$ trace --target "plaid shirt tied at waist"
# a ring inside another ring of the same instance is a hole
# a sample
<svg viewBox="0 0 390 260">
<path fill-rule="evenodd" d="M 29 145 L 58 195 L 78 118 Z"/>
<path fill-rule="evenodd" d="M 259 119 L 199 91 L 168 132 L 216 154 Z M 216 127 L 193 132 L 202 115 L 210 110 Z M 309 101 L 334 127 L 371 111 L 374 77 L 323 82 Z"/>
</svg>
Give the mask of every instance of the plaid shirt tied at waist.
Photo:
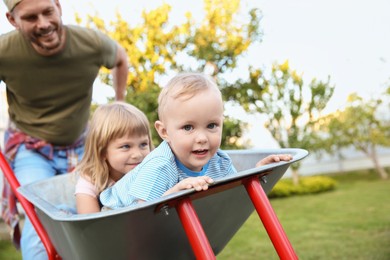
<svg viewBox="0 0 390 260">
<path fill-rule="evenodd" d="M 78 156 L 74 149 L 84 145 L 85 139 L 85 131 L 75 143 L 69 146 L 55 146 L 43 140 L 29 136 L 17 129 L 9 127 L 6 131 L 5 145 L 4 154 L 9 164 L 12 165 L 19 147 L 23 144 L 25 145 L 26 149 L 33 150 L 40 154 L 49 160 L 53 159 L 54 150 L 66 150 L 66 153 L 68 161 L 68 172 L 71 172 L 75 167 L 78 162 Z M 21 235 L 19 225 L 19 215 L 16 203 L 17 201 L 16 197 L 12 191 L 9 183 L 3 175 L 2 210 L 1 215 L 4 221 L 9 227 L 12 240 L 16 248 L 20 249 L 20 239 Z"/>
</svg>

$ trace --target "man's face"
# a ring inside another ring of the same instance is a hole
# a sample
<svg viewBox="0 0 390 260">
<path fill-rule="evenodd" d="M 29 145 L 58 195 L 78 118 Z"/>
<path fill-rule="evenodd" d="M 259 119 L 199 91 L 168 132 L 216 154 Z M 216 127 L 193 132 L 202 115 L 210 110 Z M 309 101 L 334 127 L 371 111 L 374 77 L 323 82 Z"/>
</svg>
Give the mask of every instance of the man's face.
<svg viewBox="0 0 390 260">
<path fill-rule="evenodd" d="M 39 54 L 47 56 L 54 55 L 63 49 L 65 41 L 61 17 L 62 14 L 61 7 L 58 0 L 24 0 L 17 4 L 11 13 L 7 13 L 7 17 L 11 24 L 17 29 L 31 42 L 33 47 Z"/>
</svg>

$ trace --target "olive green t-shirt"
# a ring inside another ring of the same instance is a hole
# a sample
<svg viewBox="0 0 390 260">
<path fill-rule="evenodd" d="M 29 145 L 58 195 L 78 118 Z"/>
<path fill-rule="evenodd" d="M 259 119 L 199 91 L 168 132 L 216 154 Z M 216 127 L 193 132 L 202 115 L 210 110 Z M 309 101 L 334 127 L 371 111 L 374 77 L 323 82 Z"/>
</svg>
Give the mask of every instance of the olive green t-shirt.
<svg viewBox="0 0 390 260">
<path fill-rule="evenodd" d="M 45 140 L 55 145 L 69 145 L 76 141 L 85 128 L 89 117 L 93 83 L 101 66 L 113 68 L 115 64 L 117 47 L 116 43 L 107 36 L 95 30 L 74 26 L 65 26 L 66 34 L 66 45 L 63 51 L 53 56 L 42 56 L 35 52 L 30 42 L 16 30 L 0 36 L 0 81 L 5 82 L 10 119 L 20 130 L 31 136 Z"/>
</svg>

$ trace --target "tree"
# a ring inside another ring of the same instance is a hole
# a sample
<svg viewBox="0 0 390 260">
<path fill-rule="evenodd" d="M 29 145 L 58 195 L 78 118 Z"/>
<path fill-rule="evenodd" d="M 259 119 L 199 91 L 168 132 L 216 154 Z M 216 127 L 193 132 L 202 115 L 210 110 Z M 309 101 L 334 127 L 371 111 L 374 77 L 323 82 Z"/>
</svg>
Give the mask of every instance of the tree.
<svg viewBox="0 0 390 260">
<path fill-rule="evenodd" d="M 382 179 L 388 179 L 388 174 L 380 164 L 376 150 L 378 146 L 390 146 L 390 127 L 383 118 L 379 118 L 378 109 L 381 107 L 382 99 L 371 99 L 366 101 L 355 93 L 349 96 L 347 105 L 343 110 L 339 110 L 334 113 L 320 119 L 319 123 L 321 130 L 325 132 L 324 144 L 329 144 L 323 147 L 332 154 L 341 151 L 341 148 L 352 146 L 357 150 L 363 152 L 372 161 L 377 172 Z"/>
<path fill-rule="evenodd" d="M 142 16 L 142 23 L 135 26 L 129 24 L 117 13 L 117 19 L 108 25 L 99 17 L 88 15 L 86 25 L 101 30 L 116 40 L 126 49 L 130 63 L 127 95 L 126 101 L 138 107 L 146 113 L 150 122 L 154 122 L 157 118 L 157 98 L 160 88 L 160 82 L 162 78 L 176 72 L 185 70 L 209 72 L 219 82 L 219 75 L 236 67 L 237 61 L 254 41 L 260 40 L 259 24 L 260 14 L 257 9 L 250 10 L 248 24 L 236 22 L 235 17 L 239 14 L 240 0 L 204 0 L 205 16 L 202 22 L 198 23 L 193 19 L 191 13 L 186 14 L 187 19 L 184 23 L 172 26 L 169 22 L 169 13 L 172 7 L 165 4 L 149 12 L 143 11 Z M 226 117 L 224 127 L 223 148 L 242 148 L 237 139 L 232 137 L 241 136 L 244 125 L 238 120 L 232 120 Z M 103 69 L 100 74 L 101 81 L 112 86 L 111 77 L 108 70 Z M 160 142 L 152 124 L 155 145 Z M 77 17 L 78 23 L 82 23 L 82 19 Z"/>
<path fill-rule="evenodd" d="M 187 46 L 186 51 L 188 55 L 196 60 L 195 70 L 202 71 L 206 69 L 212 76 L 216 76 L 235 68 L 237 65 L 237 61 L 247 50 L 252 43 L 261 40 L 261 34 L 259 26 L 261 17 L 261 12 L 257 9 L 253 9 L 249 11 L 249 18 L 248 23 L 236 22 L 240 6 L 240 0 L 204 0 L 205 10 L 205 17 L 199 26 L 192 19 L 188 19 L 189 37 L 186 42 Z"/>
<path fill-rule="evenodd" d="M 334 86 L 330 86 L 329 79 L 325 82 L 314 79 L 306 85 L 300 75 L 289 67 L 288 60 L 281 64 L 274 64 L 270 75 L 266 75 L 262 70 L 250 68 L 249 73 L 249 79 L 245 81 L 240 80 L 234 84 L 227 86 L 223 89 L 225 97 L 229 100 L 239 103 L 247 112 L 265 114 L 267 118 L 265 125 L 282 148 L 297 147 L 310 150 L 314 147 L 316 138 L 315 131 L 313 127 L 316 118 L 321 115 L 322 111 L 333 94 Z M 298 171 L 300 164 L 296 163 L 292 165 L 293 180 L 296 185 L 299 182 Z"/>
<path fill-rule="evenodd" d="M 170 6 L 165 4 L 149 12 L 143 12 L 142 17 L 143 23 L 132 27 L 125 21 L 118 12 L 116 21 L 110 22 L 109 27 L 102 19 L 97 16 L 88 15 L 86 23 L 87 27 L 92 27 L 102 31 L 120 43 L 125 49 L 128 55 L 129 65 L 129 75 L 127 85 L 127 90 L 126 101 L 136 106 L 144 111 L 151 123 L 151 127 L 155 144 L 159 143 L 160 141 L 153 125 L 157 118 L 157 99 L 160 89 L 157 79 L 167 74 L 169 69 L 176 67 L 176 53 L 182 50 L 186 46 L 181 38 L 188 37 L 186 24 L 179 26 L 174 26 L 168 29 Z M 102 69 L 99 75 L 102 82 L 112 86 L 112 79 L 108 69 Z M 77 16 L 77 22 L 82 23 L 81 18 Z"/>
</svg>

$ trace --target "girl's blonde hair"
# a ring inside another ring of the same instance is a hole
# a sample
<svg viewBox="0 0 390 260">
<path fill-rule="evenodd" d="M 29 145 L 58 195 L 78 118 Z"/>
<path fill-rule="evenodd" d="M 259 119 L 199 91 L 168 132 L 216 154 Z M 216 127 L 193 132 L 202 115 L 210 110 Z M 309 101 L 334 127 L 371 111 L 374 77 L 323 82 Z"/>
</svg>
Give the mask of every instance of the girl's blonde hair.
<svg viewBox="0 0 390 260">
<path fill-rule="evenodd" d="M 99 193 L 107 187 L 109 183 L 109 168 L 107 162 L 103 158 L 108 145 L 112 140 L 129 135 L 134 136 L 141 136 L 148 135 L 150 151 L 153 147 L 151 136 L 151 133 L 148 120 L 145 114 L 140 110 L 134 106 L 126 103 L 117 101 L 112 103 L 103 105 L 97 108 L 92 117 L 87 134 L 85 144 L 85 149 L 83 157 L 76 169 L 77 172 L 82 176 L 89 178 L 92 183 L 94 183 Z"/>
</svg>

